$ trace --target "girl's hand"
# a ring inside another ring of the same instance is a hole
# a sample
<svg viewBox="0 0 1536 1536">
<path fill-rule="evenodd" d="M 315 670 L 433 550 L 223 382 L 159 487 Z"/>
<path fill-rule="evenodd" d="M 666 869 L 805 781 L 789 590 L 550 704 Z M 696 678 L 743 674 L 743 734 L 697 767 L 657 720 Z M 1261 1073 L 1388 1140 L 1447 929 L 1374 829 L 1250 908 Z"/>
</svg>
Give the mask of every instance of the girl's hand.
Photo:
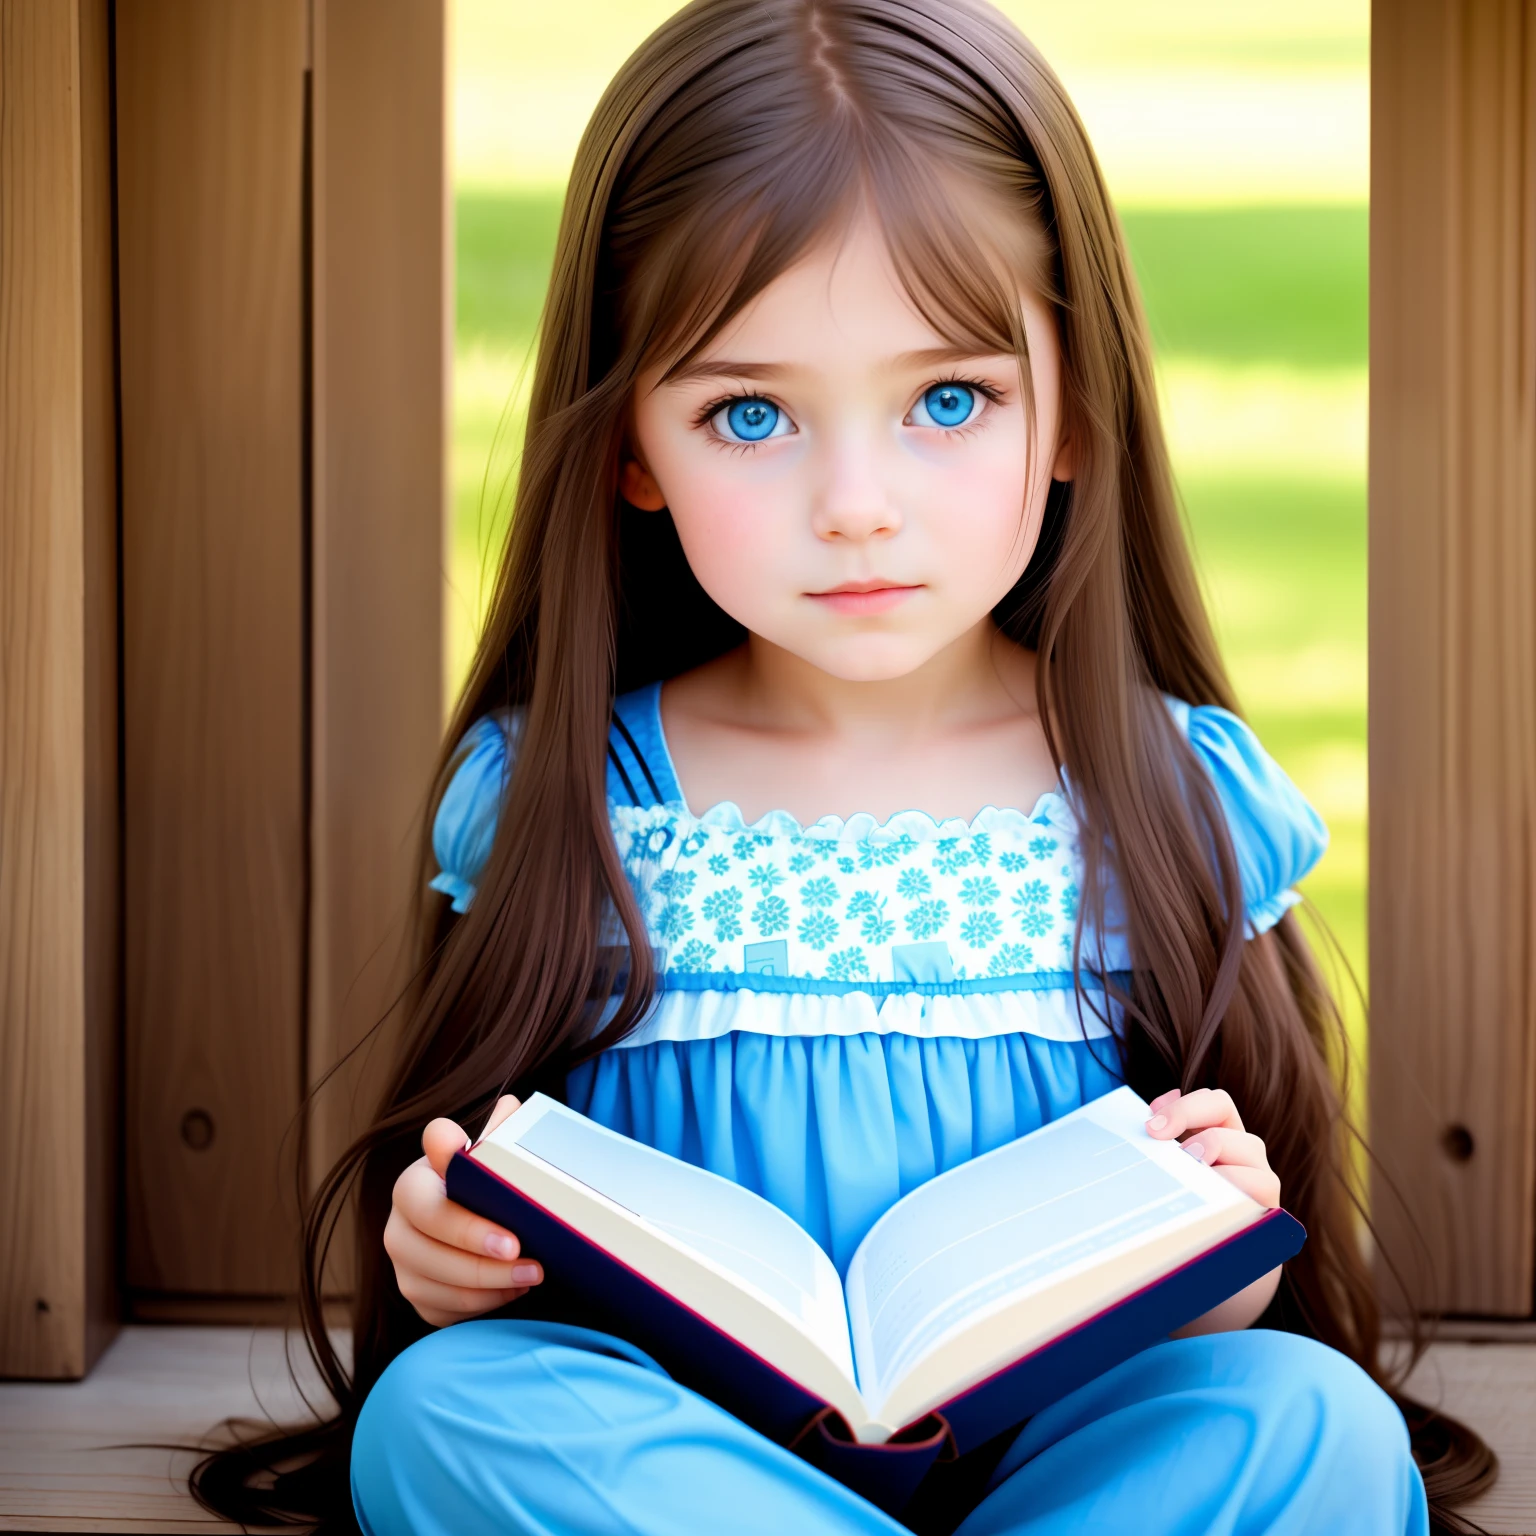
<svg viewBox="0 0 1536 1536">
<path fill-rule="evenodd" d="M 429 1122 L 422 1135 L 423 1157 L 405 1169 L 394 1186 L 391 1212 L 382 1241 L 393 1264 L 400 1292 L 426 1322 L 439 1327 L 483 1314 L 514 1300 L 544 1277 L 538 1263 L 519 1259 L 520 1246 L 514 1234 L 475 1215 L 447 1198 L 444 1180 L 451 1157 L 471 1143 L 463 1128 L 443 1117 Z M 485 1130 L 494 1128 L 517 1108 L 520 1101 L 509 1095 L 499 1098 Z"/>
<path fill-rule="evenodd" d="M 1175 1088 L 1153 1100 L 1147 1130 L 1155 1139 L 1180 1139 L 1184 1150 L 1206 1164 L 1260 1204 L 1272 1208 L 1280 1204 L 1280 1181 L 1269 1165 L 1263 1140 L 1245 1131 L 1236 1107 L 1225 1090 L 1200 1089 L 1185 1095 Z"/>
<path fill-rule="evenodd" d="M 1245 1131 L 1233 1100 L 1224 1090 L 1197 1090 L 1185 1095 L 1175 1088 L 1153 1100 L 1147 1130 L 1155 1139 L 1182 1139 L 1181 1145 L 1263 1206 L 1274 1207 L 1280 1204 L 1280 1181 L 1269 1165 L 1263 1140 Z M 1273 1299 L 1282 1273 L 1278 1267 L 1174 1333 L 1174 1338 L 1245 1329 L 1260 1317 Z"/>
</svg>

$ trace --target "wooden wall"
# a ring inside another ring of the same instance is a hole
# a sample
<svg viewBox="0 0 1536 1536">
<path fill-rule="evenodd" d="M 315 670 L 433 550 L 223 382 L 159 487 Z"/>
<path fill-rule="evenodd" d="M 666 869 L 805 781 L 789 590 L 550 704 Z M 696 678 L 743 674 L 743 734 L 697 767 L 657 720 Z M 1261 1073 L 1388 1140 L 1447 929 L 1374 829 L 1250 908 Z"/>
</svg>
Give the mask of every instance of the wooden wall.
<svg viewBox="0 0 1536 1536">
<path fill-rule="evenodd" d="M 314 1083 L 373 1031 L 406 980 L 402 943 L 416 869 L 417 840 L 442 723 L 441 583 L 447 460 L 451 247 L 445 166 L 446 36 L 441 7 L 416 0 L 316 0 L 314 7 L 314 397 L 312 859 L 309 1073 Z M 391 1040 L 385 1029 L 315 1097 L 310 1174 L 318 1180 L 358 1130 L 380 1088 Z"/>
<path fill-rule="evenodd" d="M 1376 1218 L 1391 1252 L 1411 1260 L 1422 1238 L 1429 1262 L 1409 1265 L 1414 1302 L 1468 1314 L 1530 1315 L 1536 1250 L 1536 0 L 1381 0 L 1373 7 L 1370 500 L 1370 926 L 1372 1015 L 1368 1066 L 1372 1138 L 1387 1172 L 1375 1185 Z"/>
<path fill-rule="evenodd" d="M 300 1107 L 306 911 L 305 451 L 303 302 L 306 7 L 302 0 L 122 0 L 117 13 L 119 244 L 122 420 L 127 1002 L 127 1285 L 134 1291 L 277 1293 L 291 1281 L 296 1239 L 294 1181 L 276 1155 Z"/>
<path fill-rule="evenodd" d="M 0 0 L 0 877 L 0 1374 L 80 1375 L 100 1348 L 121 1286 L 131 1313 L 149 1317 L 258 1317 L 296 1281 L 298 1184 L 329 1164 L 378 1082 L 353 1069 L 316 1111 L 313 1166 L 297 1166 L 299 1114 L 307 1092 L 385 1010 L 393 992 L 419 815 L 441 726 L 441 601 L 449 281 L 442 0 L 92 0 L 47 5 Z"/>
<path fill-rule="evenodd" d="M 402 978 L 401 947 L 418 822 L 441 726 L 440 598 L 448 330 L 443 7 L 418 0 L 225 0 L 120 0 L 118 60 L 123 334 L 129 1113 L 127 1282 L 140 1315 L 231 1316 L 230 1301 L 289 1292 L 297 1270 L 296 1182 L 323 1174 L 378 1091 L 378 1072 L 343 1071 L 317 1101 L 309 1168 L 296 1168 L 298 1113 L 306 1092 L 383 1016 Z"/>
<path fill-rule="evenodd" d="M 46 5 L 0 1 L 0 655 L 0 1374 L 47 1377 L 82 1375 L 110 1337 L 115 1318 L 115 1072 L 119 986 L 118 898 L 116 518 L 110 215 L 108 38 L 105 0 Z"/>
</svg>

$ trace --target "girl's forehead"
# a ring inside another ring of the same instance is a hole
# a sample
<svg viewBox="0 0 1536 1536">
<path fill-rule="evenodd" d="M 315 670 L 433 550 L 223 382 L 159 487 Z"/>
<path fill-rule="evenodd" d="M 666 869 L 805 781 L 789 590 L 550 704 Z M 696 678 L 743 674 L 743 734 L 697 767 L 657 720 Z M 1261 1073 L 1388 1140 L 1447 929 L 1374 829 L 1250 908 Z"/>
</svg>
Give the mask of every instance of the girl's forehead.
<svg viewBox="0 0 1536 1536">
<path fill-rule="evenodd" d="M 769 375 L 774 371 L 852 367 L 919 368 L 958 358 L 994 354 L 998 349 L 959 338 L 936 325 L 901 274 L 886 230 L 874 209 L 865 203 L 854 215 L 821 234 L 800 256 L 747 301 L 699 352 L 649 369 L 649 387 L 730 373 Z M 1023 311 L 1030 307 L 1028 291 L 999 257 L 998 270 Z M 929 295 L 943 302 L 943 293 Z"/>
<path fill-rule="evenodd" d="M 726 355 L 743 339 L 773 351 L 892 341 L 898 349 L 943 343 L 925 319 L 898 275 L 884 232 L 872 213 L 864 212 L 842 230 L 828 233 L 731 317 L 707 352 Z"/>
</svg>

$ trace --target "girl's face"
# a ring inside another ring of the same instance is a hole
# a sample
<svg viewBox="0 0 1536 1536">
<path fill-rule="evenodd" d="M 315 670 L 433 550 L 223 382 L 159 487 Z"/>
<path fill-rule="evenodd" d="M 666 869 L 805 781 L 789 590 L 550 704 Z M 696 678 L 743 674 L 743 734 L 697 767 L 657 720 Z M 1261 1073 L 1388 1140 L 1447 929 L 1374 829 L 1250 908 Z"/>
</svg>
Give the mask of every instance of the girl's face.
<svg viewBox="0 0 1536 1536">
<path fill-rule="evenodd" d="M 977 356 L 958 353 L 916 311 L 901 285 L 872 215 L 853 223 L 846 238 L 815 251 L 768 286 L 696 360 L 662 383 L 660 367 L 641 377 L 633 409 L 633 455 L 622 466 L 625 499 L 644 509 L 669 508 L 691 568 L 710 597 L 750 632 L 843 680 L 870 681 L 904 676 L 981 623 L 1022 574 L 1037 539 L 1050 479 L 1070 474 L 1060 428 L 1060 357 L 1054 318 L 1040 299 L 1021 295 L 1036 400 L 1033 446 L 1018 362 L 1012 354 Z"/>
</svg>

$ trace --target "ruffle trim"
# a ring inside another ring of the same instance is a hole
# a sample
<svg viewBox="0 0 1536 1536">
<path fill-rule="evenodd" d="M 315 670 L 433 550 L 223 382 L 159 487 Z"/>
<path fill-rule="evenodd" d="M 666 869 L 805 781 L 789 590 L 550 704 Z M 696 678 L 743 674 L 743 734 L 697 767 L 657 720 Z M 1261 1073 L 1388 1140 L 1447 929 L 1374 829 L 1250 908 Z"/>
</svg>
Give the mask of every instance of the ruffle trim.
<svg viewBox="0 0 1536 1536">
<path fill-rule="evenodd" d="M 610 815 L 645 825 L 666 821 L 736 834 L 741 833 L 846 841 L 883 840 L 905 836 L 921 843 L 982 833 L 993 835 L 1025 832 L 1045 825 L 1072 834 L 1078 827 L 1063 789 L 1044 791 L 1030 812 L 988 805 L 969 820 L 958 817 L 939 820 L 919 809 L 902 810 L 881 821 L 871 813 L 859 812 L 845 819 L 830 813 L 807 825 L 784 809 L 771 810 L 755 821 L 748 822 L 736 801 L 721 801 L 696 816 L 682 801 L 674 800 L 644 808 L 610 803 Z"/>
<path fill-rule="evenodd" d="M 928 996 L 907 992 L 877 998 L 861 991 L 835 995 L 804 993 L 771 993 L 736 991 L 661 992 L 638 1027 L 614 1048 L 635 1048 L 663 1041 L 681 1042 L 718 1038 L 735 1032 L 793 1038 L 900 1034 L 920 1038 L 980 1039 L 1019 1034 L 1060 1042 L 1107 1038 L 1114 1032 L 1092 1007 L 1109 1008 L 1104 993 L 1091 993 L 1083 1005 L 1072 990 L 1036 990 Z M 606 1024 L 619 1000 L 616 996 L 604 1011 L 600 1024 Z"/>
<path fill-rule="evenodd" d="M 1301 903 L 1303 898 L 1296 889 L 1286 889 L 1274 897 L 1251 904 L 1247 909 L 1247 936 L 1252 938 L 1268 931 L 1293 907 Z"/>
<path fill-rule="evenodd" d="M 451 910 L 459 915 L 468 911 L 469 905 L 475 893 L 475 885 L 458 875 L 444 869 L 429 882 L 429 888 L 451 897 Z"/>
</svg>

